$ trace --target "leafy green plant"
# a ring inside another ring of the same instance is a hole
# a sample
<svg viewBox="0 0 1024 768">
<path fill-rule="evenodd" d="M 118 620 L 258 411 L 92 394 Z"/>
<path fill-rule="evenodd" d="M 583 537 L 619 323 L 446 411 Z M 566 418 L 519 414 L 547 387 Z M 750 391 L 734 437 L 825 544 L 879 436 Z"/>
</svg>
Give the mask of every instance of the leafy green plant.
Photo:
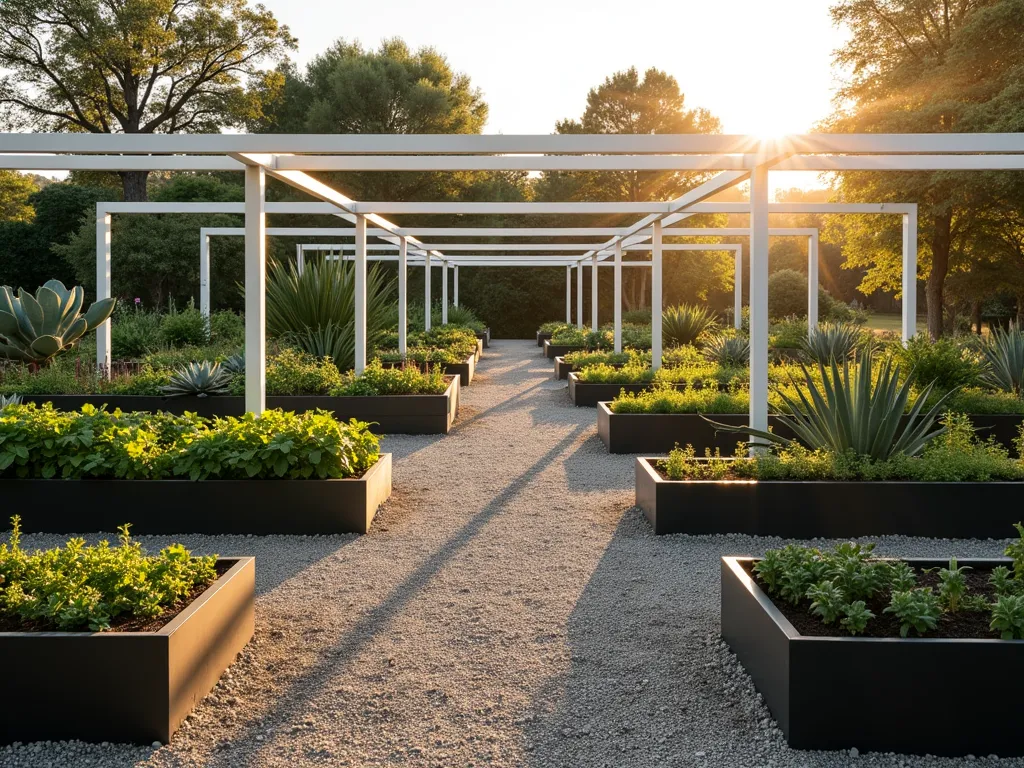
<svg viewBox="0 0 1024 768">
<path fill-rule="evenodd" d="M 83 315 L 84 290 L 80 285 L 68 290 L 59 280 L 49 280 L 32 294 L 20 288 L 16 296 L 9 286 L 0 286 L 0 356 L 29 363 L 44 364 L 80 339 L 87 331 L 92 330 L 109 318 L 116 304 L 115 299 L 109 298 L 94 302 Z"/>
<path fill-rule="evenodd" d="M 941 607 L 938 596 L 929 588 L 921 587 L 912 590 L 893 592 L 891 598 L 889 606 L 885 608 L 883 612 L 892 614 L 901 622 L 900 631 L 901 637 L 907 637 L 912 628 L 920 637 L 927 632 L 935 629 L 941 613 Z"/>
<path fill-rule="evenodd" d="M 774 349 L 788 349 L 801 350 L 808 337 L 808 324 L 806 318 L 787 317 L 770 325 L 769 336 L 769 344 Z"/>
<path fill-rule="evenodd" d="M 845 324 L 838 324 L 825 322 L 809 333 L 809 337 L 803 341 L 802 348 L 805 354 L 813 361 L 823 365 L 827 365 L 834 361 L 842 362 L 850 358 L 854 353 L 861 338 L 861 331 L 857 326 Z"/>
<path fill-rule="evenodd" d="M 161 319 L 158 314 L 134 307 L 122 312 L 115 312 L 112 318 L 111 335 L 113 357 L 117 359 L 130 359 L 139 358 L 160 348 L 163 342 L 160 330 Z"/>
<path fill-rule="evenodd" d="M 20 516 L 13 516 L 10 544 L 0 544 L 0 615 L 16 619 L 36 629 L 104 631 L 122 619 L 151 619 L 178 605 L 215 580 L 217 556 L 195 557 L 180 544 L 171 544 L 152 557 L 129 536 L 129 525 L 120 526 L 119 546 L 112 548 L 106 539 L 95 546 L 87 546 L 83 539 L 70 539 L 65 546 L 44 551 L 28 552 L 21 548 Z"/>
<path fill-rule="evenodd" d="M 1024 330 L 1012 323 L 1008 329 L 994 328 L 987 341 L 981 346 L 986 366 L 981 376 L 981 380 L 990 387 L 1011 392 L 1019 397 L 1024 395 Z"/>
<path fill-rule="evenodd" d="M 995 592 L 999 595 L 1013 594 L 1017 592 L 1020 584 L 1012 578 L 1010 570 L 1005 566 L 998 566 L 993 568 L 990 574 L 989 581 Z"/>
<path fill-rule="evenodd" d="M 889 564 L 888 569 L 888 586 L 890 591 L 895 592 L 910 591 L 917 586 L 917 578 L 915 572 L 906 562 L 901 561 L 897 561 Z"/>
<path fill-rule="evenodd" d="M 457 306 L 449 304 L 447 316 L 447 326 L 467 328 L 475 333 L 483 333 L 486 329 L 486 325 L 476 314 L 472 309 L 463 305 Z M 441 314 L 438 310 L 435 323 L 436 327 L 441 325 Z"/>
<path fill-rule="evenodd" d="M 9 395 L 0 395 L 0 410 L 10 405 L 20 405 L 22 402 L 22 396 L 18 394 L 13 394 Z"/>
<path fill-rule="evenodd" d="M 1002 640 L 1019 640 L 1024 639 L 1024 595 L 1018 594 L 1016 595 L 999 595 L 991 610 L 992 616 L 990 624 L 991 629 L 999 632 Z"/>
<path fill-rule="evenodd" d="M 719 414 L 742 414 L 749 410 L 749 397 L 746 391 L 720 391 L 717 387 L 677 389 L 663 386 L 639 393 L 629 393 L 623 392 L 613 400 L 610 406 L 611 411 L 616 414 L 635 413 L 696 413 Z"/>
<path fill-rule="evenodd" d="M 441 372 L 440 366 L 434 366 L 425 372 L 416 366 L 408 366 L 384 368 L 379 360 L 375 360 L 368 364 L 362 375 L 347 374 L 341 382 L 330 391 L 332 396 L 375 396 L 398 395 L 443 394 L 449 386 L 449 380 Z"/>
<path fill-rule="evenodd" d="M 728 463 L 720 460 L 721 456 L 716 452 L 713 456 L 708 449 L 703 461 L 696 457 L 692 445 L 680 450 L 678 446 L 660 466 L 670 479 L 679 479 L 684 477 L 688 480 L 716 480 L 726 478 L 728 471 Z"/>
<path fill-rule="evenodd" d="M 703 307 L 684 304 L 665 309 L 662 315 L 662 328 L 663 338 L 667 346 L 673 346 L 687 344 L 695 344 L 703 334 L 713 332 L 717 327 L 717 323 L 714 313 Z"/>
<path fill-rule="evenodd" d="M 831 624 L 843 615 L 846 605 L 844 591 L 830 581 L 824 581 L 810 587 L 806 594 L 807 599 L 811 600 L 810 612 L 820 617 L 825 624 Z"/>
<path fill-rule="evenodd" d="M 200 397 L 224 395 L 229 393 L 230 377 L 217 362 L 203 361 L 190 363 L 177 371 L 172 375 L 169 383 L 162 388 L 162 392 L 169 396 L 196 396 Z"/>
<path fill-rule="evenodd" d="M 742 367 L 747 365 L 749 360 L 749 341 L 743 336 L 727 336 L 719 334 L 711 337 L 704 345 L 703 352 L 705 358 L 722 366 Z"/>
<path fill-rule="evenodd" d="M 623 324 L 642 325 L 650 326 L 652 321 L 652 309 L 646 309 L 631 310 L 622 312 L 622 320 Z"/>
<path fill-rule="evenodd" d="M 962 566 L 958 567 L 956 559 L 952 557 L 947 568 L 940 569 L 938 574 L 940 582 L 939 591 L 939 597 L 949 612 L 954 613 L 960 609 L 963 600 L 967 594 L 968 589 L 965 571 L 972 569 L 968 566 Z"/>
<path fill-rule="evenodd" d="M 342 384 L 344 378 L 331 357 L 327 356 L 318 359 L 309 354 L 294 349 L 286 348 L 268 357 L 266 371 L 266 394 L 278 396 L 301 395 L 326 395 L 334 388 Z M 244 394 L 244 377 L 238 375 L 235 380 L 240 383 Z"/>
<path fill-rule="evenodd" d="M 933 341 L 925 334 L 918 334 L 909 340 L 905 346 L 899 344 L 895 348 L 897 358 L 909 379 L 919 386 L 933 385 L 936 391 L 943 393 L 977 383 L 980 375 L 980 366 L 972 353 L 954 339 L 943 338 Z"/>
<path fill-rule="evenodd" d="M 160 334 L 163 341 L 168 347 L 202 346 L 210 340 L 210 328 L 208 320 L 195 305 L 191 299 L 183 310 L 178 310 L 172 303 L 169 308 L 169 312 L 160 319 Z"/>
<path fill-rule="evenodd" d="M 540 325 L 538 329 L 538 333 L 545 334 L 552 334 L 564 328 L 571 328 L 572 326 L 561 321 L 548 321 Z"/>
<path fill-rule="evenodd" d="M 1019 535 L 1019 538 L 1009 544 L 1005 550 L 1004 554 L 1013 560 L 1014 579 L 1024 585 L 1024 526 L 1020 522 L 1013 524 Z"/>
<path fill-rule="evenodd" d="M 872 380 L 872 350 L 870 345 L 861 351 L 852 382 L 849 361 L 844 361 L 841 373 L 835 360 L 827 367 L 819 364 L 820 383 L 801 365 L 805 377 L 794 397 L 775 386 L 775 390 L 790 412 L 778 417 L 810 449 L 825 449 L 837 454 L 851 453 L 875 460 L 884 460 L 896 454 L 917 455 L 932 440 L 945 431 L 945 427 L 933 428 L 944 403 L 943 397 L 927 412 L 922 411 L 931 388 L 927 386 L 910 404 L 911 387 L 909 382 L 899 383 L 899 366 L 886 359 L 876 379 Z M 767 442 L 785 446 L 792 445 L 794 441 L 770 432 L 712 422 L 719 430 L 754 435 Z"/>
<path fill-rule="evenodd" d="M 210 344 L 240 345 L 244 344 L 244 316 L 231 311 L 225 310 L 212 313 L 209 320 Z"/>
<path fill-rule="evenodd" d="M 866 604 L 863 600 L 857 600 L 843 608 L 844 617 L 840 622 L 841 626 L 847 630 L 851 635 L 855 635 L 862 634 L 865 630 L 869 620 L 875 617 L 874 613 L 867 609 Z"/>
</svg>

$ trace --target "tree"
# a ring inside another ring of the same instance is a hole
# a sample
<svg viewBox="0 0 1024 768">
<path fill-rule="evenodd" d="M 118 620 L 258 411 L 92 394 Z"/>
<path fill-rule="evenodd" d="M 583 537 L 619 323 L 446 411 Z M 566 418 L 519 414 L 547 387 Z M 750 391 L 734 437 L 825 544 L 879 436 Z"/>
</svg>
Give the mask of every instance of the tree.
<svg viewBox="0 0 1024 768">
<path fill-rule="evenodd" d="M 359 43 L 340 40 L 310 62 L 303 75 L 291 64 L 280 67 L 277 74 L 284 80 L 278 100 L 273 92 L 263 99 L 274 103 L 249 122 L 250 131 L 266 133 L 472 134 L 481 132 L 487 120 L 488 108 L 479 89 L 472 86 L 469 76 L 455 71 L 442 53 L 428 46 L 413 52 L 403 40 L 397 38 L 384 40 L 378 49 L 369 52 Z M 474 174 L 438 173 L 373 173 L 323 173 L 322 178 L 358 200 L 393 200 L 452 199 L 475 179 Z"/>
<path fill-rule="evenodd" d="M 280 86 L 280 74 L 259 69 L 264 62 L 277 60 L 296 44 L 289 32 L 262 6 L 249 7 L 244 0 L 85 0 L 5 0 L 0 5 L 0 67 L 8 71 L 0 81 L 0 111 L 8 128 L 97 133 L 158 133 L 213 132 L 258 117 L 266 99 Z M 125 200 L 146 200 L 146 171 L 121 173 Z M 245 89 L 249 81 L 258 81 L 260 87 Z"/>
<path fill-rule="evenodd" d="M 716 133 L 720 131 L 720 121 L 704 108 L 688 109 L 675 77 L 654 68 L 648 69 L 642 77 L 634 67 L 614 74 L 588 93 L 586 109 L 579 120 L 566 119 L 557 123 L 556 132 L 562 134 L 647 134 Z M 622 172 L 547 172 L 537 185 L 537 198 L 544 200 L 582 200 L 642 202 L 671 199 L 702 182 L 707 175 L 667 171 L 626 171 Z M 625 270 L 623 280 L 623 299 L 626 309 L 646 308 L 647 304 L 649 269 Z M 616 217 L 613 221 L 595 222 L 590 218 L 589 225 L 614 226 L 627 223 L 627 219 Z M 706 288 L 730 287 L 714 279 Z M 713 276 L 726 270 L 712 270 L 705 275 Z M 688 261 L 698 263 L 707 257 L 699 257 Z M 727 254 L 715 257 L 727 259 Z"/>
<path fill-rule="evenodd" d="M 842 0 L 830 9 L 834 22 L 849 27 L 850 39 L 835 55 L 836 64 L 852 73 L 836 96 L 836 112 L 823 127 L 838 132 L 914 133 L 919 132 L 1021 131 L 1024 127 L 1024 110 L 1020 101 L 1024 58 L 1018 35 L 1024 20 L 1024 0 Z M 833 189 L 842 201 L 918 202 L 920 233 L 919 265 L 925 274 L 929 333 L 936 338 L 943 333 L 943 295 L 946 278 L 968 254 L 980 255 L 976 245 L 979 190 L 995 182 L 1001 173 L 847 173 L 839 176 Z M 900 290 L 900 243 L 896 229 L 880 232 L 874 222 L 864 218 L 845 222 L 845 253 L 850 264 L 868 268 L 861 290 L 868 293 L 877 288 Z"/>
<path fill-rule="evenodd" d="M 29 201 L 30 196 L 39 191 L 38 187 L 31 177 L 15 171 L 5 170 L 0 170 L 0 221 L 30 222 L 35 214 L 34 209 Z"/>
</svg>

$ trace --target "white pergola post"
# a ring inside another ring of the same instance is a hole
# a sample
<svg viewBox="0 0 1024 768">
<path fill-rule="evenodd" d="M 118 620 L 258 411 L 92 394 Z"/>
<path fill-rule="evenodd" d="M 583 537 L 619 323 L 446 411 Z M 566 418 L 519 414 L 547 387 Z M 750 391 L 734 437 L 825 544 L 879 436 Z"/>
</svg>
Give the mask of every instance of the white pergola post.
<svg viewBox="0 0 1024 768">
<path fill-rule="evenodd" d="M 917 212 L 916 206 L 912 211 L 903 215 L 903 241 L 902 310 L 902 339 L 905 344 L 917 333 L 916 323 L 917 308 L 917 241 L 918 237 Z"/>
<path fill-rule="evenodd" d="M 596 332 L 598 328 L 598 255 L 596 252 L 592 257 L 591 286 L 591 301 L 592 305 L 591 320 L 591 330 Z"/>
<path fill-rule="evenodd" d="M 734 285 L 734 328 L 739 331 L 742 327 L 742 304 L 743 282 L 743 270 L 742 247 L 738 247 L 735 252 Z"/>
<path fill-rule="evenodd" d="M 449 271 L 449 266 L 447 261 L 442 261 L 442 325 L 446 325 L 448 322 L 448 293 Z"/>
<path fill-rule="evenodd" d="M 619 354 L 622 350 L 622 244 L 621 239 L 617 239 L 614 246 L 614 271 L 613 275 L 614 285 L 614 310 L 613 314 L 614 340 L 614 351 Z"/>
<path fill-rule="evenodd" d="M 759 165 L 751 171 L 750 182 L 750 351 L 749 419 L 751 428 L 767 431 L 768 355 L 768 254 L 769 248 L 768 225 L 768 166 Z M 751 441 L 758 440 L 751 435 Z M 752 447 L 752 452 L 759 449 Z"/>
<path fill-rule="evenodd" d="M 424 331 L 431 331 L 431 271 L 431 255 L 429 250 L 425 252 L 424 275 L 424 310 L 425 314 L 424 325 Z"/>
<path fill-rule="evenodd" d="M 459 266 L 457 263 L 453 268 L 453 305 L 458 308 L 459 305 Z"/>
<path fill-rule="evenodd" d="M 210 238 L 208 234 L 202 232 L 200 247 L 200 310 L 202 315 L 209 322 L 211 310 L 210 297 Z"/>
<path fill-rule="evenodd" d="M 305 252 L 306 250 L 305 245 L 301 243 L 297 245 L 297 270 L 299 275 L 303 274 L 305 267 Z"/>
<path fill-rule="evenodd" d="M 355 272 L 354 291 L 355 295 L 354 320 L 355 341 L 354 360 L 354 370 L 356 375 L 362 374 L 366 368 L 367 356 L 367 254 L 366 217 L 361 215 L 357 215 L 355 225 L 355 251 L 354 264 Z"/>
<path fill-rule="evenodd" d="M 407 353 L 407 326 L 408 322 L 407 315 L 408 300 L 407 293 L 407 240 L 404 236 L 399 238 L 398 273 L 398 352 L 404 357 Z"/>
<path fill-rule="evenodd" d="M 583 326 L 583 261 L 576 262 L 576 270 L 577 294 L 576 298 L 577 308 L 577 328 L 582 330 Z"/>
<path fill-rule="evenodd" d="M 819 241 L 817 233 L 808 237 L 808 335 L 811 336 L 817 330 L 818 322 L 819 272 Z"/>
<path fill-rule="evenodd" d="M 568 264 L 566 267 L 566 300 L 565 305 L 566 313 L 566 317 L 565 321 L 567 325 L 572 325 L 572 267 Z"/>
<path fill-rule="evenodd" d="M 265 170 L 260 166 L 246 165 L 245 170 L 245 262 L 245 410 L 261 416 L 266 407 L 265 376 L 266 360 L 265 313 L 266 262 Z"/>
<path fill-rule="evenodd" d="M 111 297 L 111 239 L 112 219 L 110 213 L 103 209 L 100 202 L 97 206 L 96 237 L 96 251 L 97 255 L 96 272 L 96 283 L 97 301 Z M 96 328 L 96 359 L 99 375 L 109 379 L 111 364 L 111 321 L 109 318 Z"/>
<path fill-rule="evenodd" d="M 652 223 L 652 266 L 651 289 L 651 304 L 652 324 L 651 328 L 652 342 L 652 369 L 657 370 L 661 367 L 662 349 L 662 315 L 663 291 L 662 287 L 663 267 L 662 239 L 662 224 L 659 220 Z"/>
</svg>

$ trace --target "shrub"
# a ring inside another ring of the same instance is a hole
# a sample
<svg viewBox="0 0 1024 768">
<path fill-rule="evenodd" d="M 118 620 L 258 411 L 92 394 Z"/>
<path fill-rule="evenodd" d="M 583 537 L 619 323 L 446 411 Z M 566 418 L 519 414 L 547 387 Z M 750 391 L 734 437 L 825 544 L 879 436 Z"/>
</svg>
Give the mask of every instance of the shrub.
<svg viewBox="0 0 1024 768">
<path fill-rule="evenodd" d="M 910 379 L 919 386 L 933 384 L 936 390 L 943 392 L 978 383 L 980 367 L 974 355 L 954 340 L 943 338 L 933 341 L 923 334 L 919 334 L 910 339 L 905 346 L 897 345 L 894 349 L 898 360 Z"/>
<path fill-rule="evenodd" d="M 989 387 L 1014 393 L 1018 396 L 1024 395 L 1024 330 L 1012 323 L 1008 330 L 998 328 L 993 330 L 988 340 L 982 347 L 986 365 L 981 380 Z"/>
<path fill-rule="evenodd" d="M 65 546 L 43 551 L 28 552 L 20 548 L 20 517 L 13 516 L 10 544 L 0 544 L 0 615 L 23 623 L 36 630 L 79 630 L 102 631 L 130 619 L 151 619 L 180 604 L 215 580 L 217 556 L 195 557 L 180 544 L 172 544 L 151 557 L 129 535 L 129 524 L 120 527 L 119 546 L 113 548 L 105 539 L 95 546 L 87 546 L 83 539 L 70 539 Z"/>
<path fill-rule="evenodd" d="M 626 311 L 622 313 L 622 322 L 625 324 L 642 325 L 646 325 L 650 326 L 652 322 L 652 309 L 642 309 Z"/>
<path fill-rule="evenodd" d="M 642 350 L 646 350 L 650 349 L 652 344 L 651 333 L 651 325 L 629 324 L 624 322 L 622 326 L 622 344 L 623 348 Z"/>
<path fill-rule="evenodd" d="M 135 308 L 122 312 L 115 313 L 111 328 L 112 356 L 116 359 L 129 359 L 138 358 L 161 347 L 163 340 L 161 333 L 161 319 L 158 314 Z"/>
<path fill-rule="evenodd" d="M 769 331 L 769 342 L 771 347 L 778 349 L 801 349 L 808 338 L 808 320 L 795 317 L 788 317 L 781 321 L 771 324 Z"/>
<path fill-rule="evenodd" d="M 288 347 L 275 354 L 267 357 L 266 388 L 268 395 L 282 396 L 295 395 L 325 395 L 343 382 L 343 377 L 331 357 L 325 356 L 318 359 L 309 354 Z M 236 376 L 236 381 L 241 381 L 244 393 L 244 376 Z"/>
<path fill-rule="evenodd" d="M 172 305 L 169 313 L 163 316 L 160 323 L 160 332 L 163 343 L 171 347 L 200 346 L 205 345 L 210 339 L 209 326 L 207 320 L 195 306 L 191 299 L 185 309 L 178 311 Z"/>
<path fill-rule="evenodd" d="M 664 342 L 670 346 L 689 344 L 695 344 L 704 333 L 714 331 L 717 326 L 714 314 L 705 308 L 684 304 L 666 309 L 662 314 L 662 329 Z"/>
<path fill-rule="evenodd" d="M 699 348 L 694 345 L 684 344 L 663 350 L 662 359 L 663 366 L 668 367 L 677 367 L 682 365 L 697 364 L 704 361 L 704 357 Z"/>
<path fill-rule="evenodd" d="M 339 423 L 323 410 L 296 414 L 271 409 L 258 418 L 251 414 L 208 420 L 189 414 L 177 417 L 164 413 L 122 413 L 86 406 L 79 412 L 60 412 L 48 404 L 41 407 L 32 404 L 7 407 L 0 416 L 0 477 L 154 479 L 186 476 L 193 480 L 264 478 L 340 478 L 361 474 L 379 459 L 379 441 L 362 422 Z"/>
<path fill-rule="evenodd" d="M 808 293 L 808 281 L 807 276 L 793 269 L 783 269 L 770 274 L 768 281 L 768 313 L 770 318 L 779 319 L 791 316 L 806 317 L 807 313 Z"/>
<path fill-rule="evenodd" d="M 350 372 L 330 393 L 335 396 L 372 396 L 434 394 L 443 394 L 449 386 L 449 381 L 441 372 L 440 367 L 435 366 L 425 373 L 415 366 L 384 368 L 378 359 L 369 364 L 361 375 L 357 376 Z"/>
<path fill-rule="evenodd" d="M 210 344 L 231 345 L 240 347 L 244 345 L 245 330 L 243 316 L 234 312 L 225 310 L 212 313 L 209 320 L 210 334 Z"/>
<path fill-rule="evenodd" d="M 464 306 L 449 305 L 447 326 L 466 328 L 476 333 L 483 333 L 486 329 L 485 323 L 479 319 L 473 310 Z M 432 316 L 432 324 L 435 326 L 442 326 L 441 322 L 442 316 L 440 310 L 437 310 L 436 317 Z"/>
<path fill-rule="evenodd" d="M 561 321 L 549 321 L 541 324 L 538 329 L 538 332 L 544 334 L 552 334 L 561 329 L 574 327 Z"/>
</svg>

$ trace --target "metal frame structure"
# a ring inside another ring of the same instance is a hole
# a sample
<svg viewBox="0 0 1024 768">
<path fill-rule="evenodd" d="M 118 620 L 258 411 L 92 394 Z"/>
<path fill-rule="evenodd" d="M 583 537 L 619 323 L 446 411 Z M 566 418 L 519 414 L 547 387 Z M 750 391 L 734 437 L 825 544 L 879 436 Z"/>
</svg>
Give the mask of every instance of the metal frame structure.
<svg viewBox="0 0 1024 768">
<path fill-rule="evenodd" d="M 0 167 L 16 169 L 147 170 L 242 170 L 245 176 L 245 261 L 246 301 L 246 408 L 258 414 L 264 410 L 266 214 L 279 205 L 265 202 L 266 177 L 276 178 L 321 201 L 324 211 L 354 224 L 356 370 L 366 364 L 366 320 L 365 291 L 368 230 L 384 230 L 379 237 L 400 247 L 400 259 L 421 243 L 382 216 L 394 213 L 490 213 L 527 214 L 632 212 L 647 215 L 612 235 L 602 247 L 575 259 L 595 265 L 610 251 L 616 276 L 621 280 L 622 254 L 636 235 L 651 239 L 653 304 L 660 305 L 664 231 L 677 221 L 701 211 L 700 204 L 717 193 L 742 182 L 751 182 L 749 210 L 751 313 L 750 420 L 753 428 L 767 427 L 767 294 L 769 217 L 768 182 L 770 170 L 871 171 L 945 170 L 1024 170 L 1024 134 L 811 134 L 766 141 L 747 136 L 717 135 L 288 135 L 0 134 Z M 674 200 L 655 203 L 365 203 L 354 201 L 309 175 L 308 170 L 420 171 L 509 170 L 679 170 L 720 171 L 708 181 Z M 904 335 L 913 330 L 916 277 L 916 207 L 904 209 Z M 109 211 L 104 226 L 97 227 L 97 247 L 107 255 L 97 271 L 98 290 L 109 289 Z M 883 206 L 875 212 L 896 213 L 898 206 Z M 424 261 L 446 256 L 426 250 Z"/>
</svg>

